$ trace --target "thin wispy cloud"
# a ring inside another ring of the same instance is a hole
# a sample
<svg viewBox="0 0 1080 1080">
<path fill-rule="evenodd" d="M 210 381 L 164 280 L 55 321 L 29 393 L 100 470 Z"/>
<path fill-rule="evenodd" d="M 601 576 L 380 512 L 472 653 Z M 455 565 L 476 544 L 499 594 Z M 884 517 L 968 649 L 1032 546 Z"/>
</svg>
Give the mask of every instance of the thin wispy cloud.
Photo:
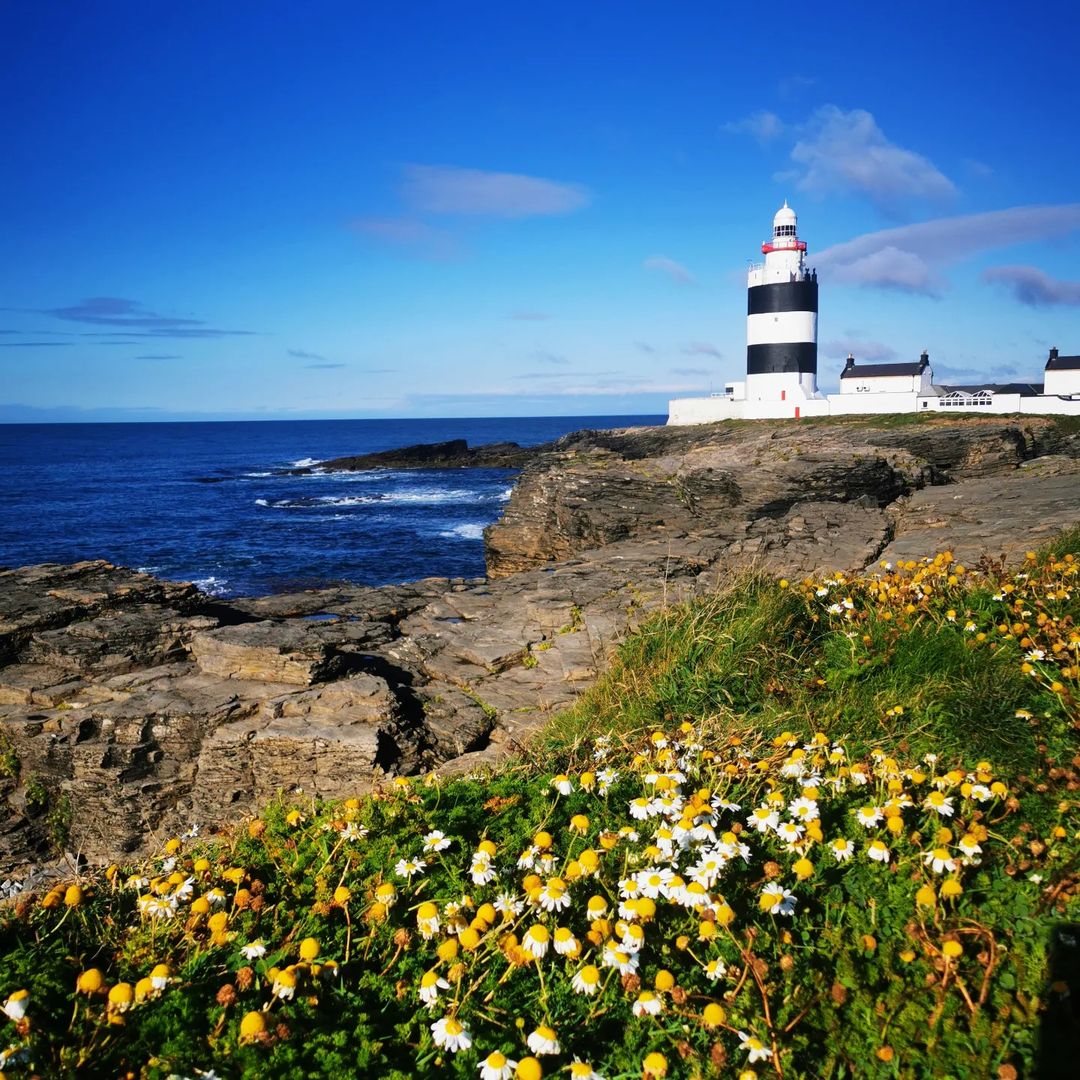
<svg viewBox="0 0 1080 1080">
<path fill-rule="evenodd" d="M 658 351 L 656 347 L 648 343 L 640 341 L 635 342 L 635 346 L 638 350 L 647 355 L 656 355 Z"/>
<path fill-rule="evenodd" d="M 5 348 L 26 348 L 69 347 L 75 343 L 69 342 L 45 341 L 27 341 L 23 342 L 4 342 L 0 343 L 0 347 Z"/>
<path fill-rule="evenodd" d="M 30 309 L 34 314 L 44 314 L 63 321 L 110 327 L 108 332 L 98 332 L 100 336 L 114 337 L 121 334 L 129 339 L 150 338 L 212 338 L 251 335 L 253 331 L 214 328 L 206 325 L 204 320 L 163 315 L 136 301 L 114 297 L 91 297 L 73 305 L 52 308 Z"/>
<path fill-rule="evenodd" d="M 438 260 L 453 258 L 459 251 L 459 242 L 454 236 L 415 217 L 404 216 L 383 218 L 357 218 L 349 221 L 349 229 L 377 242 L 401 249 L 405 253 Z"/>
<path fill-rule="evenodd" d="M 560 354 L 556 354 L 545 350 L 538 350 L 532 354 L 532 359 L 545 364 L 555 366 L 565 366 L 570 364 L 570 360 L 565 356 Z"/>
<path fill-rule="evenodd" d="M 543 312 L 526 310 L 511 312 L 508 318 L 515 321 L 534 322 L 546 321 L 550 319 L 550 314 Z"/>
<path fill-rule="evenodd" d="M 288 356 L 298 359 L 317 361 L 326 361 L 326 357 L 322 355 L 300 349 L 291 348 L 286 350 Z"/>
<path fill-rule="evenodd" d="M 982 275 L 982 280 L 1003 286 L 1011 292 L 1017 301 L 1027 306 L 1039 308 L 1057 306 L 1080 306 L 1080 282 L 1057 279 L 1035 267 L 1026 265 L 1011 265 L 986 269 Z"/>
<path fill-rule="evenodd" d="M 678 284 L 683 285 L 696 284 L 696 279 L 691 271 L 684 265 L 665 255 L 658 254 L 650 256 L 644 260 L 642 264 L 644 268 L 661 272 Z"/>
<path fill-rule="evenodd" d="M 899 354 L 887 344 L 871 339 L 849 335 L 830 340 L 822 345 L 823 355 L 829 358 L 845 358 L 850 354 L 860 361 L 885 363 L 894 360 Z"/>
<path fill-rule="evenodd" d="M 949 201 L 958 193 L 955 185 L 925 156 L 890 141 L 869 112 L 861 109 L 845 111 L 834 105 L 826 105 L 814 111 L 789 155 L 796 168 L 778 175 L 777 179 L 793 181 L 800 191 L 820 196 L 837 193 L 853 193 L 867 198 L 880 210 L 891 215 L 899 213 L 913 200 L 928 200 L 941 204 Z"/>
<path fill-rule="evenodd" d="M 798 98 L 803 96 L 818 83 L 818 79 L 798 74 L 794 74 L 783 78 L 777 83 L 777 94 L 784 99 Z"/>
<path fill-rule="evenodd" d="M 821 275 L 835 282 L 939 296 L 947 285 L 940 270 L 979 253 L 1058 236 L 1080 229 L 1080 202 L 1053 206 L 1025 206 L 977 214 L 950 217 L 868 233 L 825 249 L 812 260 Z"/>
<path fill-rule="evenodd" d="M 712 343 L 705 341 L 692 341 L 682 346 L 681 350 L 683 354 L 693 356 L 697 355 L 714 357 L 719 360 L 723 360 L 723 353 Z"/>
<path fill-rule="evenodd" d="M 346 364 L 339 362 L 319 362 L 317 363 L 309 363 L 304 366 L 308 369 L 323 370 L 340 369 L 346 367 Z"/>
<path fill-rule="evenodd" d="M 705 376 L 713 373 L 711 369 L 696 367 L 677 367 L 669 369 L 672 374 L 684 376 Z"/>
<path fill-rule="evenodd" d="M 777 114 L 767 110 L 759 110 L 740 120 L 727 122 L 723 126 L 723 131 L 732 134 L 748 134 L 762 143 L 767 143 L 781 136 L 787 129 L 785 124 Z"/>
<path fill-rule="evenodd" d="M 411 164 L 404 167 L 401 188 L 402 199 L 418 213 L 496 217 L 510 219 L 570 213 L 589 204 L 592 195 L 583 185 L 512 173 L 493 172 L 456 166 Z"/>
<path fill-rule="evenodd" d="M 144 354 L 136 357 L 135 359 L 143 361 L 166 361 L 182 359 L 182 356 L 177 354 Z"/>
</svg>

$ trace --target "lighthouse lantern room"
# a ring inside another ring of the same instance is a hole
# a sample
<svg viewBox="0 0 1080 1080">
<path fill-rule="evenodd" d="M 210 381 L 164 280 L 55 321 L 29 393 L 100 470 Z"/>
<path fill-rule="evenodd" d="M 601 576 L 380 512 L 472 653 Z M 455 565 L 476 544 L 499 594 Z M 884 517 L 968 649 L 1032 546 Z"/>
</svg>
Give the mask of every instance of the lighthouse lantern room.
<svg viewBox="0 0 1080 1080">
<path fill-rule="evenodd" d="M 805 267 L 806 243 L 798 238 L 797 217 L 786 201 L 774 216 L 772 238 L 761 245 L 765 262 L 750 266 L 748 277 L 747 356 L 746 401 L 801 401 L 822 399 L 817 387 L 817 338 L 818 288 L 816 272 Z"/>
</svg>

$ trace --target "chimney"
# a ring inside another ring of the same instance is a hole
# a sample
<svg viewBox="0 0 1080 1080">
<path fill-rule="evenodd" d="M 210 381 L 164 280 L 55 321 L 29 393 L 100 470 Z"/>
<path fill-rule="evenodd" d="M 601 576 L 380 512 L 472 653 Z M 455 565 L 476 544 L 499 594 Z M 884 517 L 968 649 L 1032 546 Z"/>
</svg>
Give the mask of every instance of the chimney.
<svg viewBox="0 0 1080 1080">
<path fill-rule="evenodd" d="M 926 367 L 929 363 L 929 356 L 928 351 L 924 349 L 920 356 L 920 365 Z"/>
<path fill-rule="evenodd" d="M 1059 349 L 1055 346 L 1050 348 L 1049 355 L 1049 361 L 1053 361 L 1058 359 L 1059 353 Z"/>
</svg>

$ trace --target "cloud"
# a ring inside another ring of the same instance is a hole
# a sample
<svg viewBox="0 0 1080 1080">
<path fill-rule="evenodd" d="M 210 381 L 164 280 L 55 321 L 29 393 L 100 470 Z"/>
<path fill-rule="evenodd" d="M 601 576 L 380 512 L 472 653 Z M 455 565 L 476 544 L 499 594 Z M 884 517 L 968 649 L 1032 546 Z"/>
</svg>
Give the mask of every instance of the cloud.
<svg viewBox="0 0 1080 1080">
<path fill-rule="evenodd" d="M 346 364 L 339 362 L 320 362 L 318 363 L 310 363 L 305 365 L 306 368 L 311 369 L 327 370 L 334 369 L 340 369 L 346 367 Z"/>
<path fill-rule="evenodd" d="M 325 361 L 327 357 L 300 349 L 293 349 L 291 348 L 287 350 L 287 355 L 294 358 L 318 361 Z"/>
<path fill-rule="evenodd" d="M 723 130 L 728 133 L 737 134 L 749 134 L 762 144 L 777 138 L 785 132 L 786 126 L 779 116 L 772 112 L 765 110 L 759 110 L 740 120 L 728 122 L 723 125 Z"/>
<path fill-rule="evenodd" d="M 665 273 L 675 282 L 682 285 L 696 284 L 696 279 L 688 268 L 665 255 L 652 255 L 644 260 L 642 264 L 645 268 L 659 271 Z"/>
<path fill-rule="evenodd" d="M 655 355 L 658 353 L 658 349 L 652 345 L 648 343 L 636 340 L 635 345 L 638 350 L 647 355 Z"/>
<path fill-rule="evenodd" d="M 703 376 L 713 374 L 712 370 L 707 368 L 691 367 L 670 368 L 672 374 L 687 376 Z"/>
<path fill-rule="evenodd" d="M 799 96 L 817 84 L 818 79 L 811 77 L 795 74 L 781 79 L 777 85 L 777 92 L 780 97 L 786 99 Z"/>
<path fill-rule="evenodd" d="M 421 213 L 496 217 L 514 219 L 535 216 L 567 214 L 588 205 L 592 195 L 583 185 L 556 181 L 519 174 L 494 172 L 457 167 L 410 164 L 405 167 L 401 188 L 402 197 L 409 206 Z"/>
<path fill-rule="evenodd" d="M 150 360 L 157 361 L 178 360 L 184 358 L 176 354 L 145 354 L 137 357 L 134 359 L 148 361 Z"/>
<path fill-rule="evenodd" d="M 709 342 L 703 341 L 693 341 L 684 345 L 681 350 L 684 355 L 692 355 L 710 356 L 720 360 L 724 358 L 722 353 L 716 346 Z"/>
<path fill-rule="evenodd" d="M 1002 285 L 1011 291 L 1018 302 L 1031 307 L 1070 306 L 1080 306 L 1080 282 L 1067 281 L 1054 278 L 1036 267 L 1021 265 L 1011 265 L 986 269 L 982 275 L 982 280 Z"/>
<path fill-rule="evenodd" d="M 822 345 L 823 356 L 844 359 L 850 354 L 855 356 L 857 360 L 868 362 L 888 362 L 896 359 L 897 353 L 893 348 L 881 342 L 849 335 L 832 340 Z"/>
<path fill-rule="evenodd" d="M 1030 206 L 945 218 L 869 233 L 825 249 L 812 260 L 821 275 L 834 282 L 897 290 L 939 296 L 945 284 L 939 272 L 941 268 L 982 252 L 1061 235 L 1080 228 L 1080 203 L 1051 206 Z"/>
<path fill-rule="evenodd" d="M 414 217 L 403 216 L 394 218 L 358 218 L 349 222 L 350 229 L 376 241 L 428 257 L 438 259 L 452 258 L 457 252 L 459 247 L 457 239 L 448 233 Z"/>
<path fill-rule="evenodd" d="M 562 355 L 542 350 L 539 350 L 532 354 L 532 358 L 537 361 L 550 365 L 569 365 L 569 359 Z"/>
<path fill-rule="evenodd" d="M 512 312 L 507 318 L 516 321 L 535 322 L 546 321 L 551 317 L 548 313 L 530 310 Z"/>
<path fill-rule="evenodd" d="M 41 347 L 67 347 L 73 345 L 73 342 L 37 341 L 27 341 L 25 342 L 6 342 L 0 343 L 0 347 L 9 348 L 19 348 L 28 347 L 32 348 Z"/>
<path fill-rule="evenodd" d="M 924 156 L 890 142 L 878 126 L 872 114 L 860 108 L 846 112 L 833 105 L 825 105 L 813 113 L 790 155 L 797 168 L 776 178 L 794 180 L 799 190 L 817 195 L 848 192 L 865 196 L 881 210 L 894 216 L 909 199 L 927 199 L 940 203 L 950 201 L 957 194 L 955 185 Z"/>
<path fill-rule="evenodd" d="M 101 332 L 101 336 L 113 337 L 121 333 L 132 338 L 162 337 L 167 338 L 211 338 L 239 335 L 251 335 L 253 331 L 219 329 L 206 326 L 203 320 L 166 316 L 153 311 L 136 301 L 113 297 L 92 297 L 70 306 L 42 309 L 31 309 L 36 314 L 44 314 L 65 321 L 112 327 L 108 332 Z"/>
</svg>

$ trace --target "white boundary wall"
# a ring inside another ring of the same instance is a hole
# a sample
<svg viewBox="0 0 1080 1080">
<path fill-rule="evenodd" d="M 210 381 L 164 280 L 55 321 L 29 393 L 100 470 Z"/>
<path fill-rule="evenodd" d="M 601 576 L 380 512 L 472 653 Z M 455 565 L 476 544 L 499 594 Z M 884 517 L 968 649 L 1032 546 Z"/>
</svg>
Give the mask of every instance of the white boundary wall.
<svg viewBox="0 0 1080 1080">
<path fill-rule="evenodd" d="M 790 419 L 818 416 L 893 414 L 899 413 L 968 414 L 1080 415 L 1080 399 L 1012 394 L 993 395 L 987 404 L 945 405 L 946 397 L 924 397 L 914 393 L 879 393 L 875 394 L 834 394 L 825 398 L 793 400 L 736 400 L 725 397 L 684 398 L 670 400 L 668 426 L 683 426 L 729 419 Z"/>
</svg>

